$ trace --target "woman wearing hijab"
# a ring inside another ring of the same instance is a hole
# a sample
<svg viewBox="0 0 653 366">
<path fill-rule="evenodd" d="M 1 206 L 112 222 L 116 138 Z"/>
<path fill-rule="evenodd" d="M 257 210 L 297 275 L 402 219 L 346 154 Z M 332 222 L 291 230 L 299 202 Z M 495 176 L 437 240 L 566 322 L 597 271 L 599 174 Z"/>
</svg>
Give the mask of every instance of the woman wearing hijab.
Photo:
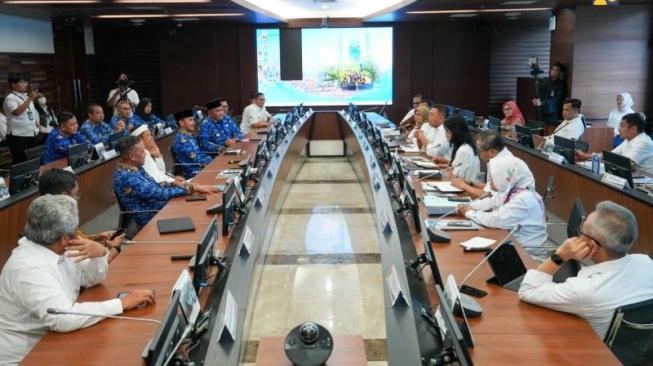
<svg viewBox="0 0 653 366">
<path fill-rule="evenodd" d="M 444 120 L 445 135 L 453 149 L 451 157 L 451 161 L 443 157 L 435 157 L 434 160 L 441 168 L 449 168 L 453 169 L 453 176 L 459 177 L 466 181 L 473 181 L 477 180 L 480 169 L 480 162 L 475 143 L 470 134 L 466 120 L 460 115 L 455 115 Z"/>
<path fill-rule="evenodd" d="M 502 109 L 505 117 L 501 122 L 501 128 L 505 130 L 514 130 L 514 125 L 519 125 L 523 126 L 525 123 L 523 116 L 516 103 L 512 101 L 504 102 Z"/>
<path fill-rule="evenodd" d="M 612 110 L 609 115 L 606 125 L 613 128 L 615 136 L 614 141 L 614 147 L 616 147 L 623 142 L 623 138 L 620 137 L 618 131 L 621 121 L 626 114 L 635 113 L 635 112 L 632 108 L 634 102 L 631 95 L 627 92 L 623 92 L 617 95 L 617 108 Z"/>
<path fill-rule="evenodd" d="M 152 101 L 148 98 L 142 98 L 139 103 L 132 118 L 132 125 L 136 128 L 143 124 L 147 124 L 149 125 L 161 123 L 165 127 L 165 122 L 158 117 L 152 113 Z"/>
<path fill-rule="evenodd" d="M 533 258 L 540 262 L 546 259 L 546 249 L 544 245 L 547 239 L 545 212 L 541 196 L 535 190 L 535 182 L 533 176 L 525 162 L 513 156 L 494 158 L 488 166 L 489 172 L 489 183 L 493 191 L 497 192 L 496 196 L 483 200 L 474 202 L 459 209 L 459 213 L 479 224 L 488 227 L 510 230 L 520 223 L 521 229 L 513 235 Z"/>
</svg>

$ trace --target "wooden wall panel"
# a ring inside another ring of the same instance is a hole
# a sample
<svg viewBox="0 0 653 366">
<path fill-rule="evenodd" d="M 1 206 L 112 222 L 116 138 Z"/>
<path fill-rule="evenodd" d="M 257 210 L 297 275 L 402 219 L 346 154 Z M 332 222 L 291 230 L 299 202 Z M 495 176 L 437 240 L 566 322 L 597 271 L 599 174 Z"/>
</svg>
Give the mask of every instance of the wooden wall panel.
<svg viewBox="0 0 653 366">
<path fill-rule="evenodd" d="M 548 76 L 549 64 L 549 56 L 551 41 L 551 33 L 548 29 L 548 21 L 543 22 L 515 21 L 492 23 L 492 36 L 490 80 L 489 115 L 503 118 L 502 106 L 505 101 L 517 99 L 517 77 L 529 78 L 534 85 L 530 89 L 530 94 L 527 100 L 528 104 L 517 104 L 524 115 L 530 110 L 535 110 L 530 101 L 536 96 L 533 77 L 529 74 L 531 70 L 527 65 L 528 58 L 533 56 L 537 57 L 540 68 L 544 73 L 540 74 L 540 78 Z"/>
<path fill-rule="evenodd" d="M 583 111 L 589 119 L 607 119 L 609 112 L 616 107 L 616 95 L 620 92 L 630 92 L 635 102 L 634 110 L 651 112 L 653 103 L 649 89 L 653 76 L 649 67 L 652 58 L 650 41 L 653 30 L 652 24 L 653 6 L 649 5 L 635 6 L 604 7 L 583 6 L 577 8 L 575 39 L 573 81 L 573 95 L 583 101 Z"/>
<path fill-rule="evenodd" d="M 12 91 L 7 82 L 8 75 L 14 73 L 20 73 L 24 75 L 34 83 L 39 83 L 39 89 L 45 94 L 48 101 L 48 105 L 59 111 L 59 100 L 57 90 L 57 79 L 55 67 L 55 58 L 53 54 L 8 53 L 0 53 L 0 98 L 3 98 Z"/>
</svg>

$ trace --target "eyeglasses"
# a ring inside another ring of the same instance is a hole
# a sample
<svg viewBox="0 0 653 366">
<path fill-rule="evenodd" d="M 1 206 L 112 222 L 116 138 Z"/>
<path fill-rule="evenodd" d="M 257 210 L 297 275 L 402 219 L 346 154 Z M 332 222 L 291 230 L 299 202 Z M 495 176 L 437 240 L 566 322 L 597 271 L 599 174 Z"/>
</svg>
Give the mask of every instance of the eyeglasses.
<svg viewBox="0 0 653 366">
<path fill-rule="evenodd" d="M 580 228 L 579 227 L 578 232 L 579 236 L 584 236 L 594 242 L 600 247 L 603 247 L 603 245 L 598 241 L 592 237 L 582 232 Z"/>
</svg>

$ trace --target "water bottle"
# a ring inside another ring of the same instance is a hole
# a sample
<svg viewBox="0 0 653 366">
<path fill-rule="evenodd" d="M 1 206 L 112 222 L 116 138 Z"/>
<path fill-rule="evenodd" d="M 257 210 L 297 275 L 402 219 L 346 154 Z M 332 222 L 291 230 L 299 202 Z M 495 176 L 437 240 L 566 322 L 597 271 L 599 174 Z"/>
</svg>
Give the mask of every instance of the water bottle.
<svg viewBox="0 0 653 366">
<path fill-rule="evenodd" d="M 600 169 L 601 159 L 597 153 L 593 153 L 592 156 L 592 162 L 591 169 L 592 173 L 597 174 L 601 173 L 600 172 Z"/>
</svg>

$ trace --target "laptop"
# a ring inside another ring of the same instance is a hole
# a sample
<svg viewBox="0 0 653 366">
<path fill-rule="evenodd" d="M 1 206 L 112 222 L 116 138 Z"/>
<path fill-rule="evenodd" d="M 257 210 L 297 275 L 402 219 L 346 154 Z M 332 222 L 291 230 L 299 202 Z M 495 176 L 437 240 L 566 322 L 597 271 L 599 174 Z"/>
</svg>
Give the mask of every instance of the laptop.
<svg viewBox="0 0 653 366">
<path fill-rule="evenodd" d="M 440 197 L 432 195 L 427 195 L 422 198 L 424 205 L 429 216 L 440 216 L 453 211 L 461 204 L 468 203 L 472 201 L 462 202 L 459 200 L 450 200 L 449 197 Z"/>
<path fill-rule="evenodd" d="M 513 291 L 518 291 L 527 270 L 516 249 L 511 241 L 507 241 L 492 253 L 494 254 L 488 258 L 488 262 L 495 276 L 486 281 L 489 283 L 494 284 Z"/>
<path fill-rule="evenodd" d="M 191 231 L 195 231 L 195 227 L 190 217 L 180 217 L 182 218 L 166 219 L 162 219 L 157 221 L 157 226 L 160 234 L 167 234 L 174 233 Z"/>
</svg>

